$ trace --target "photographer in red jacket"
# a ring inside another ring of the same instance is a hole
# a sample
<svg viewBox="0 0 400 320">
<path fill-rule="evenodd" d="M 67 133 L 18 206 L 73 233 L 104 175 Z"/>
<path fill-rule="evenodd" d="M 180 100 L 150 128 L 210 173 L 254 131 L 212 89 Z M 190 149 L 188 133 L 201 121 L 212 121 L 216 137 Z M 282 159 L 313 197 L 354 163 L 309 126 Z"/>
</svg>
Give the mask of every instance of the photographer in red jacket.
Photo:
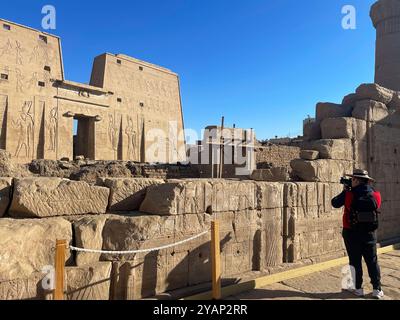
<svg viewBox="0 0 400 320">
<path fill-rule="evenodd" d="M 372 188 L 371 184 L 374 180 L 369 175 L 367 171 L 361 170 L 354 170 L 353 175 L 348 175 L 351 179 L 342 178 L 341 183 L 345 185 L 343 192 L 332 200 L 332 206 L 336 208 L 344 207 L 343 224 L 343 236 L 349 259 L 350 266 L 354 268 L 355 278 L 355 290 L 351 291 L 358 296 L 364 296 L 364 291 L 362 287 L 363 280 L 362 257 L 365 260 L 373 288 L 373 297 L 379 299 L 383 298 L 384 294 L 381 288 L 381 277 L 377 254 L 377 238 L 376 231 L 379 225 L 378 216 L 378 210 L 381 205 L 381 197 L 380 193 Z"/>
</svg>

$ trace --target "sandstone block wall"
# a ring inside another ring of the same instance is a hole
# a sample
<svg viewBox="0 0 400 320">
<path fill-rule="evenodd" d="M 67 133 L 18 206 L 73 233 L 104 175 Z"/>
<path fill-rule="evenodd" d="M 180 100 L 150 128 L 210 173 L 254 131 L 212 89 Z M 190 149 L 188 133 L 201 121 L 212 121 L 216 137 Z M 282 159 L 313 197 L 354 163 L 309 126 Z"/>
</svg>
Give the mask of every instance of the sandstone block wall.
<svg viewBox="0 0 400 320">
<path fill-rule="evenodd" d="M 230 283 L 252 272 L 274 272 L 275 267 L 291 262 L 314 261 L 343 255 L 342 241 L 340 235 L 341 212 L 330 209 L 330 198 L 339 186 L 331 183 L 281 183 L 246 181 L 194 179 L 161 181 L 148 179 L 104 179 L 100 181 L 103 187 L 79 184 L 81 189 L 108 190 L 102 195 L 109 207 L 121 205 L 126 211 L 116 214 L 97 212 L 98 205 L 89 201 L 87 205 L 92 207 L 89 214 L 78 215 L 73 204 L 80 196 L 80 192 L 64 192 L 63 206 L 58 204 L 42 214 L 41 207 L 35 205 L 35 197 L 46 208 L 54 202 L 53 192 L 65 181 L 58 178 L 30 179 L 15 179 L 14 184 L 26 186 L 13 195 L 11 203 L 28 196 L 29 202 L 17 201 L 38 219 L 0 219 L 0 238 L 3 244 L 0 249 L 0 299 L 45 299 L 51 293 L 42 289 L 41 282 L 45 275 L 42 271 L 42 267 L 53 265 L 55 239 L 65 239 L 74 246 L 99 250 L 132 250 L 153 248 L 183 240 L 209 229 L 211 220 L 216 217 L 220 222 L 222 271 L 224 283 Z M 125 255 L 67 252 L 65 298 L 70 299 L 137 299 L 202 284 L 207 284 L 211 279 L 210 252 L 210 233 L 182 245 L 147 253 Z M 14 215 L 12 206 L 5 216 Z M 140 205 L 140 211 L 133 210 Z"/>
<path fill-rule="evenodd" d="M 291 146 L 271 145 L 272 146 L 267 146 L 256 149 L 256 160 L 258 169 L 268 169 L 272 166 L 273 167 L 285 167 L 290 169 L 290 162 L 294 159 L 299 158 L 300 152 L 300 148 Z"/>
<path fill-rule="evenodd" d="M 308 141 L 304 143 L 303 148 L 319 151 L 319 159 L 312 161 L 298 159 L 291 162 L 294 173 L 303 181 L 336 182 L 346 173 L 351 173 L 354 168 L 360 168 L 369 171 L 370 175 L 376 179 L 375 187 L 381 192 L 383 200 L 380 219 L 381 225 L 378 234 L 381 241 L 400 237 L 400 217 L 397 212 L 399 195 L 397 191 L 400 179 L 398 167 L 399 162 L 400 138 L 400 116 L 399 112 L 400 106 L 399 93 L 382 87 L 376 84 L 363 84 L 357 88 L 356 92 L 345 97 L 341 105 L 333 104 L 317 104 L 317 117 L 318 121 L 314 124 L 320 133 L 319 138 L 308 137 Z"/>
<path fill-rule="evenodd" d="M 301 182 L 299 183 L 289 183 L 285 184 L 284 210 L 284 258 L 285 262 L 294 262 L 309 259 L 316 261 L 327 259 L 340 255 L 344 255 L 344 248 L 341 237 L 342 221 L 343 210 L 331 208 L 331 199 L 341 192 L 342 186 L 336 183 L 309 183 Z"/>
</svg>

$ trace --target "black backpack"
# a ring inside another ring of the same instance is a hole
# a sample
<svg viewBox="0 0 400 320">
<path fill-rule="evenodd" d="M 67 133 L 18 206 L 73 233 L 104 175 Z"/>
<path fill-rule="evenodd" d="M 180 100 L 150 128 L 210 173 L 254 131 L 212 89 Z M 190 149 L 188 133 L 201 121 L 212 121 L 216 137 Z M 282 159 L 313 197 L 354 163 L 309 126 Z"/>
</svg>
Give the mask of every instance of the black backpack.
<svg viewBox="0 0 400 320">
<path fill-rule="evenodd" d="M 377 202 L 374 196 L 373 190 L 359 195 L 354 194 L 354 198 L 352 204 L 350 214 L 350 223 L 352 229 L 356 229 L 368 231 L 374 231 L 378 228 L 379 224 L 378 213 L 379 215 Z"/>
</svg>

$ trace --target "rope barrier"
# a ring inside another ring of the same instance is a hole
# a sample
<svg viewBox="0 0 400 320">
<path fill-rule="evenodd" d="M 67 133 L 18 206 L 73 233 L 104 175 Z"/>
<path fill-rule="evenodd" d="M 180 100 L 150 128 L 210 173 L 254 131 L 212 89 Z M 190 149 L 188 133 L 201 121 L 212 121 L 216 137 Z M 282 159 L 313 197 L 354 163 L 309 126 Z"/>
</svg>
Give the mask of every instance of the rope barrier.
<svg viewBox="0 0 400 320">
<path fill-rule="evenodd" d="M 114 254 L 119 255 L 130 254 L 143 253 L 157 251 L 170 248 L 173 247 L 186 243 L 201 237 L 202 236 L 209 233 L 209 229 L 199 234 L 187 239 L 171 244 L 155 248 L 143 249 L 138 250 L 122 251 L 113 251 L 99 250 L 80 248 L 72 246 L 69 246 L 69 249 L 73 251 L 90 253 L 109 254 Z"/>
</svg>

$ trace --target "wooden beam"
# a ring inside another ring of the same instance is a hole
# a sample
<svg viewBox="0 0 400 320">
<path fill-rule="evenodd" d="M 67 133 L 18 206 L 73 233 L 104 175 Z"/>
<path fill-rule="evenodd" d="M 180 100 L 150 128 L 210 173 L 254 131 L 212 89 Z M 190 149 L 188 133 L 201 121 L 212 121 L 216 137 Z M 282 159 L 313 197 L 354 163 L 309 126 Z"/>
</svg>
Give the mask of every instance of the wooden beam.
<svg viewBox="0 0 400 320">
<path fill-rule="evenodd" d="M 66 240 L 58 240 L 56 241 L 55 264 L 55 281 L 54 300 L 64 300 L 64 283 L 65 265 L 65 261 L 67 242 Z"/>
<path fill-rule="evenodd" d="M 221 299 L 221 265 L 220 248 L 219 221 L 212 221 L 211 226 L 211 251 L 212 273 L 212 299 L 217 300 Z"/>
</svg>

